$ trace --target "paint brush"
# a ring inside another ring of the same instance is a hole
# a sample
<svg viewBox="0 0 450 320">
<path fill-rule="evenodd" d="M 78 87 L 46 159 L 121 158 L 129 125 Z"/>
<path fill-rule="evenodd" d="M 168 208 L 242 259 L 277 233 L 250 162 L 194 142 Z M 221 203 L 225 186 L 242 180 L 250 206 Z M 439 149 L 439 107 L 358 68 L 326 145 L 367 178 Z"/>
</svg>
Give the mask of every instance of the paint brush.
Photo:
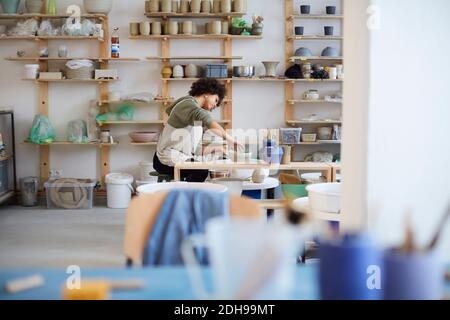
<svg viewBox="0 0 450 320">
<path fill-rule="evenodd" d="M 435 247 L 443 231 L 447 221 L 450 217 L 450 204 L 449 204 L 446 211 L 443 216 L 441 222 L 438 226 L 438 228 L 435 234 L 427 248 L 427 250 L 433 250 Z"/>
</svg>

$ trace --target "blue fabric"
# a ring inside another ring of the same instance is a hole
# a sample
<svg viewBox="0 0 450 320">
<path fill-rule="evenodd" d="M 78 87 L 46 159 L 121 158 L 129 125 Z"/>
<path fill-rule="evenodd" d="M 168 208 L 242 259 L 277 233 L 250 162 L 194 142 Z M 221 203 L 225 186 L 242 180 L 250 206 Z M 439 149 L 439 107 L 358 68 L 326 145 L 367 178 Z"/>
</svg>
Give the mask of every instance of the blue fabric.
<svg viewBox="0 0 450 320">
<path fill-rule="evenodd" d="M 242 193 L 242 195 L 246 196 L 253 199 L 260 200 L 261 200 L 262 194 L 261 190 L 244 190 Z"/>
<path fill-rule="evenodd" d="M 204 233 L 206 221 L 214 217 L 225 216 L 229 216 L 229 201 L 228 194 L 202 190 L 188 190 L 184 189 L 171 191 L 166 197 L 152 230 L 145 249 L 143 262 L 144 266 L 170 266 L 183 264 L 181 253 L 181 245 L 183 240 L 189 235 L 199 233 Z M 206 265 L 207 261 L 204 249 L 196 251 L 198 260 L 201 264 Z"/>
</svg>

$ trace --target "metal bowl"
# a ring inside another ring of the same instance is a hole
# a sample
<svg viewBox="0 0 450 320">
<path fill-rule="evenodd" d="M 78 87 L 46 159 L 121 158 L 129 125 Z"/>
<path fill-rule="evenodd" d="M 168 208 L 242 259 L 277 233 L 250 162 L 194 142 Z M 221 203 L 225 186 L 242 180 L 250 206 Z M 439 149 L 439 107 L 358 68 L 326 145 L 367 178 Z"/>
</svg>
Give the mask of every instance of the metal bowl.
<svg viewBox="0 0 450 320">
<path fill-rule="evenodd" d="M 234 66 L 233 69 L 233 76 L 236 77 L 253 77 L 255 74 L 255 67 L 253 66 Z"/>
</svg>

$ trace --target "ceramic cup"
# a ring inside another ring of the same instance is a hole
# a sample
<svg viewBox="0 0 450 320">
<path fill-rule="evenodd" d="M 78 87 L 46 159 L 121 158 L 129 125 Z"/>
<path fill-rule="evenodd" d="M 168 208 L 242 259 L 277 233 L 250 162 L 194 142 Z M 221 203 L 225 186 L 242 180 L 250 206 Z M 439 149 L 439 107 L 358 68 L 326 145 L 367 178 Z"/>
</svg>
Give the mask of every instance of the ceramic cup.
<svg viewBox="0 0 450 320">
<path fill-rule="evenodd" d="M 382 298 L 381 284 L 382 266 L 381 253 L 369 236 L 364 234 L 349 234 L 340 239 L 321 241 L 319 252 L 320 263 L 319 268 L 319 277 L 321 297 L 324 300 L 377 300 Z M 369 278 L 373 272 L 379 272 L 374 277 L 374 284 Z"/>
<path fill-rule="evenodd" d="M 159 0 L 149 0 L 149 12 L 154 13 L 159 12 L 160 8 L 160 4 Z"/>
<path fill-rule="evenodd" d="M 171 12 L 172 10 L 172 1 L 170 0 L 161 0 L 161 12 Z"/>
<path fill-rule="evenodd" d="M 139 25 L 141 25 L 137 22 L 130 22 L 129 27 L 130 31 L 130 35 L 133 36 L 135 36 L 139 35 Z"/>
<path fill-rule="evenodd" d="M 201 0 L 191 0 L 190 4 L 191 8 L 191 12 L 194 13 L 200 13 L 201 5 Z"/>
<path fill-rule="evenodd" d="M 233 3 L 233 12 L 242 13 L 245 11 L 245 5 L 244 0 L 234 0 Z"/>
<path fill-rule="evenodd" d="M 337 78 L 337 68 L 335 67 L 329 67 L 327 73 L 328 71 L 329 77 L 329 79 L 332 80 L 336 80 Z"/>
<path fill-rule="evenodd" d="M 161 35 L 162 32 L 161 23 L 160 21 L 153 21 L 151 24 L 151 29 L 152 35 Z"/>
<path fill-rule="evenodd" d="M 102 130 L 100 134 L 100 139 L 102 143 L 109 143 L 110 141 L 110 131 L 108 130 Z"/>
<path fill-rule="evenodd" d="M 192 28 L 192 34 L 197 34 L 197 24 L 195 23 L 193 23 Z"/>
<path fill-rule="evenodd" d="M 384 299 L 389 300 L 441 300 L 443 293 L 443 272 L 441 263 L 437 253 L 433 251 L 429 252 L 418 252 L 407 254 L 393 250 L 387 250 L 383 256 L 384 275 L 383 279 Z"/>
<path fill-rule="evenodd" d="M 213 34 L 218 35 L 222 33 L 221 26 L 222 24 L 220 20 L 216 20 L 218 21 L 212 21 L 211 24 L 211 34 Z"/>
<path fill-rule="evenodd" d="M 211 4 L 210 0 L 202 0 L 201 5 L 201 12 L 204 13 L 211 13 Z"/>
<path fill-rule="evenodd" d="M 68 50 L 66 46 L 64 45 L 60 45 L 58 49 L 58 57 L 62 58 L 66 58 L 68 55 Z"/>
<path fill-rule="evenodd" d="M 220 13 L 221 11 L 221 0 L 213 0 L 213 7 L 212 12 L 215 13 Z"/>
<path fill-rule="evenodd" d="M 302 26 L 296 26 L 294 32 L 295 30 L 295 35 L 303 35 L 304 33 L 304 27 Z"/>
<path fill-rule="evenodd" d="M 178 22 L 176 21 L 170 21 L 169 24 L 168 33 L 171 35 L 177 35 L 178 33 Z"/>
<path fill-rule="evenodd" d="M 151 28 L 150 23 L 151 22 L 145 21 L 144 21 L 140 23 L 139 27 L 139 31 L 141 35 L 145 36 L 150 35 Z"/>
<path fill-rule="evenodd" d="M 311 6 L 309 5 L 301 5 L 300 8 L 300 13 L 303 14 L 310 14 L 310 12 Z"/>
<path fill-rule="evenodd" d="M 182 33 L 184 34 L 188 34 L 188 35 L 193 33 L 193 22 L 191 21 L 184 21 L 183 24 L 182 29 Z"/>
<path fill-rule="evenodd" d="M 173 14 L 174 13 L 178 13 L 179 11 L 179 6 L 180 4 L 178 0 L 172 0 L 172 4 L 171 5 Z"/>
<path fill-rule="evenodd" d="M 326 13 L 328 14 L 332 14 L 333 16 L 336 12 L 336 6 L 326 6 Z"/>
<path fill-rule="evenodd" d="M 188 13 L 190 10 L 190 1 L 188 0 L 181 0 L 180 7 L 180 12 L 183 13 Z"/>
<path fill-rule="evenodd" d="M 221 6 L 221 13 L 230 13 L 231 11 L 231 0 L 221 0 L 220 4 Z"/>
<path fill-rule="evenodd" d="M 334 32 L 334 27 L 332 26 L 324 26 L 324 32 L 325 36 L 333 36 Z"/>
<path fill-rule="evenodd" d="M 301 67 L 302 73 L 303 78 L 306 79 L 310 79 L 311 77 L 312 66 L 311 63 L 303 63 Z"/>
<path fill-rule="evenodd" d="M 221 24 L 221 33 L 224 34 L 228 34 L 229 32 L 229 25 L 228 21 L 222 21 Z"/>
<path fill-rule="evenodd" d="M 337 70 L 337 79 L 342 79 L 343 77 L 343 65 L 341 64 L 336 64 L 335 66 Z"/>
</svg>

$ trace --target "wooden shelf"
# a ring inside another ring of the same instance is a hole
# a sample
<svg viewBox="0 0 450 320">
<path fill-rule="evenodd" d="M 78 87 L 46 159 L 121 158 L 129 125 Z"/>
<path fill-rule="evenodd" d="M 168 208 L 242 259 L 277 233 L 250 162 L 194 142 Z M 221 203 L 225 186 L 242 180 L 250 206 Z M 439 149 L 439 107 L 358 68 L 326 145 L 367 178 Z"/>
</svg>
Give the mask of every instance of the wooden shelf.
<svg viewBox="0 0 450 320">
<path fill-rule="evenodd" d="M 246 15 L 246 13 L 241 12 L 219 13 L 194 13 L 190 12 L 186 13 L 161 12 L 151 13 L 153 12 L 147 12 L 146 11 L 145 16 L 149 18 L 164 18 L 162 19 L 169 18 L 199 18 L 197 19 L 206 18 L 222 18 L 241 17 Z"/>
<path fill-rule="evenodd" d="M 334 40 L 338 41 L 343 40 L 343 36 L 303 36 L 298 35 L 294 36 L 288 36 L 287 39 L 290 40 L 295 40 L 299 41 L 304 40 Z"/>
<path fill-rule="evenodd" d="M 78 143 L 67 141 L 56 141 L 49 143 L 37 144 L 26 140 L 22 143 L 26 144 L 38 146 L 44 146 L 57 145 L 76 146 L 89 146 L 102 147 L 115 146 L 119 144 L 117 143 L 104 143 L 94 142 L 82 143 Z"/>
<path fill-rule="evenodd" d="M 317 145 L 334 144 L 341 144 L 341 140 L 318 140 L 315 142 L 300 142 L 295 144 L 291 144 L 294 146 L 299 145 Z"/>
<path fill-rule="evenodd" d="M 131 121 L 110 121 L 98 122 L 98 123 L 100 126 L 105 125 L 125 125 L 129 124 L 131 125 L 150 124 L 163 124 L 166 122 L 162 120 L 133 120 Z"/>
<path fill-rule="evenodd" d="M 113 101 L 106 100 L 102 100 L 97 102 L 97 105 L 102 106 L 100 105 L 109 104 L 113 105 L 116 104 L 130 103 L 136 105 L 145 105 L 164 104 L 169 104 L 175 101 L 173 100 L 152 100 L 148 102 L 144 101 L 127 100 Z"/>
<path fill-rule="evenodd" d="M 330 20 L 343 19 L 343 15 L 320 15 L 302 14 L 295 14 L 287 17 L 288 20 L 299 19 L 323 19 Z"/>
<path fill-rule="evenodd" d="M 32 18 L 41 19 L 55 19 L 68 18 L 71 16 L 69 15 L 53 15 L 49 14 L 29 13 L 25 13 L 23 14 L 0 14 L 0 19 L 2 20 L 15 19 L 28 19 Z M 81 18 L 95 18 L 103 20 L 107 18 L 107 16 L 103 14 L 81 14 Z"/>
<path fill-rule="evenodd" d="M 92 60 L 101 62 L 105 61 L 112 62 L 116 61 L 123 62 L 130 62 L 141 61 L 141 59 L 137 58 L 109 58 L 87 57 L 68 57 L 64 58 L 56 57 L 8 57 L 4 59 L 10 61 L 58 61 L 79 60 Z"/>
<path fill-rule="evenodd" d="M 130 142 L 131 145 L 136 146 L 155 146 L 159 143 L 157 142 L 150 142 L 142 143 Z"/>
<path fill-rule="evenodd" d="M 343 79 L 334 79 L 336 80 L 328 79 L 287 79 L 286 82 L 292 82 L 290 83 L 301 82 L 309 82 L 313 83 L 334 82 L 343 82 Z"/>
<path fill-rule="evenodd" d="M 102 42 L 104 41 L 104 39 L 99 37 L 93 36 L 0 36 L 0 40 L 94 40 Z"/>
<path fill-rule="evenodd" d="M 137 36 L 129 36 L 129 39 L 136 40 L 144 40 L 177 39 L 217 39 L 221 40 L 225 39 L 248 40 L 257 40 L 262 39 L 262 36 L 251 36 L 231 35 L 227 34 L 219 35 L 205 34 L 187 35 L 179 34 L 177 35 L 157 35 L 141 36 L 143 35 Z"/>
<path fill-rule="evenodd" d="M 152 61 L 152 60 L 161 61 L 182 60 L 240 60 L 244 58 L 241 56 L 202 56 L 204 57 L 198 56 L 189 56 L 191 57 L 185 56 L 180 56 L 178 57 L 146 57 L 146 59 Z"/>
<path fill-rule="evenodd" d="M 289 120 L 288 119 L 287 124 L 294 125 L 302 124 L 305 125 L 325 124 L 341 124 L 342 122 L 343 121 L 337 120 L 331 120 L 329 121 L 325 120 L 311 121 L 293 120 Z"/>
<path fill-rule="evenodd" d="M 292 56 L 288 58 L 291 61 L 299 60 L 304 61 L 342 61 L 343 59 L 343 57 L 331 57 L 313 56 L 309 57 L 299 56 Z"/>
<path fill-rule="evenodd" d="M 71 83 L 79 83 L 77 82 L 84 83 L 96 83 L 111 82 L 119 80 L 117 79 L 49 79 L 45 80 L 37 79 L 22 79 L 25 81 L 43 82 L 52 82 Z"/>
<path fill-rule="evenodd" d="M 242 77 L 234 77 L 230 79 L 234 81 L 256 81 L 275 82 L 285 82 L 286 78 L 268 77 L 254 77 L 250 78 Z"/>
<path fill-rule="evenodd" d="M 287 102 L 291 104 L 306 103 L 312 103 L 316 104 L 323 103 L 338 104 L 342 104 L 342 101 L 330 101 L 322 99 L 318 99 L 320 100 L 287 100 Z"/>
</svg>

